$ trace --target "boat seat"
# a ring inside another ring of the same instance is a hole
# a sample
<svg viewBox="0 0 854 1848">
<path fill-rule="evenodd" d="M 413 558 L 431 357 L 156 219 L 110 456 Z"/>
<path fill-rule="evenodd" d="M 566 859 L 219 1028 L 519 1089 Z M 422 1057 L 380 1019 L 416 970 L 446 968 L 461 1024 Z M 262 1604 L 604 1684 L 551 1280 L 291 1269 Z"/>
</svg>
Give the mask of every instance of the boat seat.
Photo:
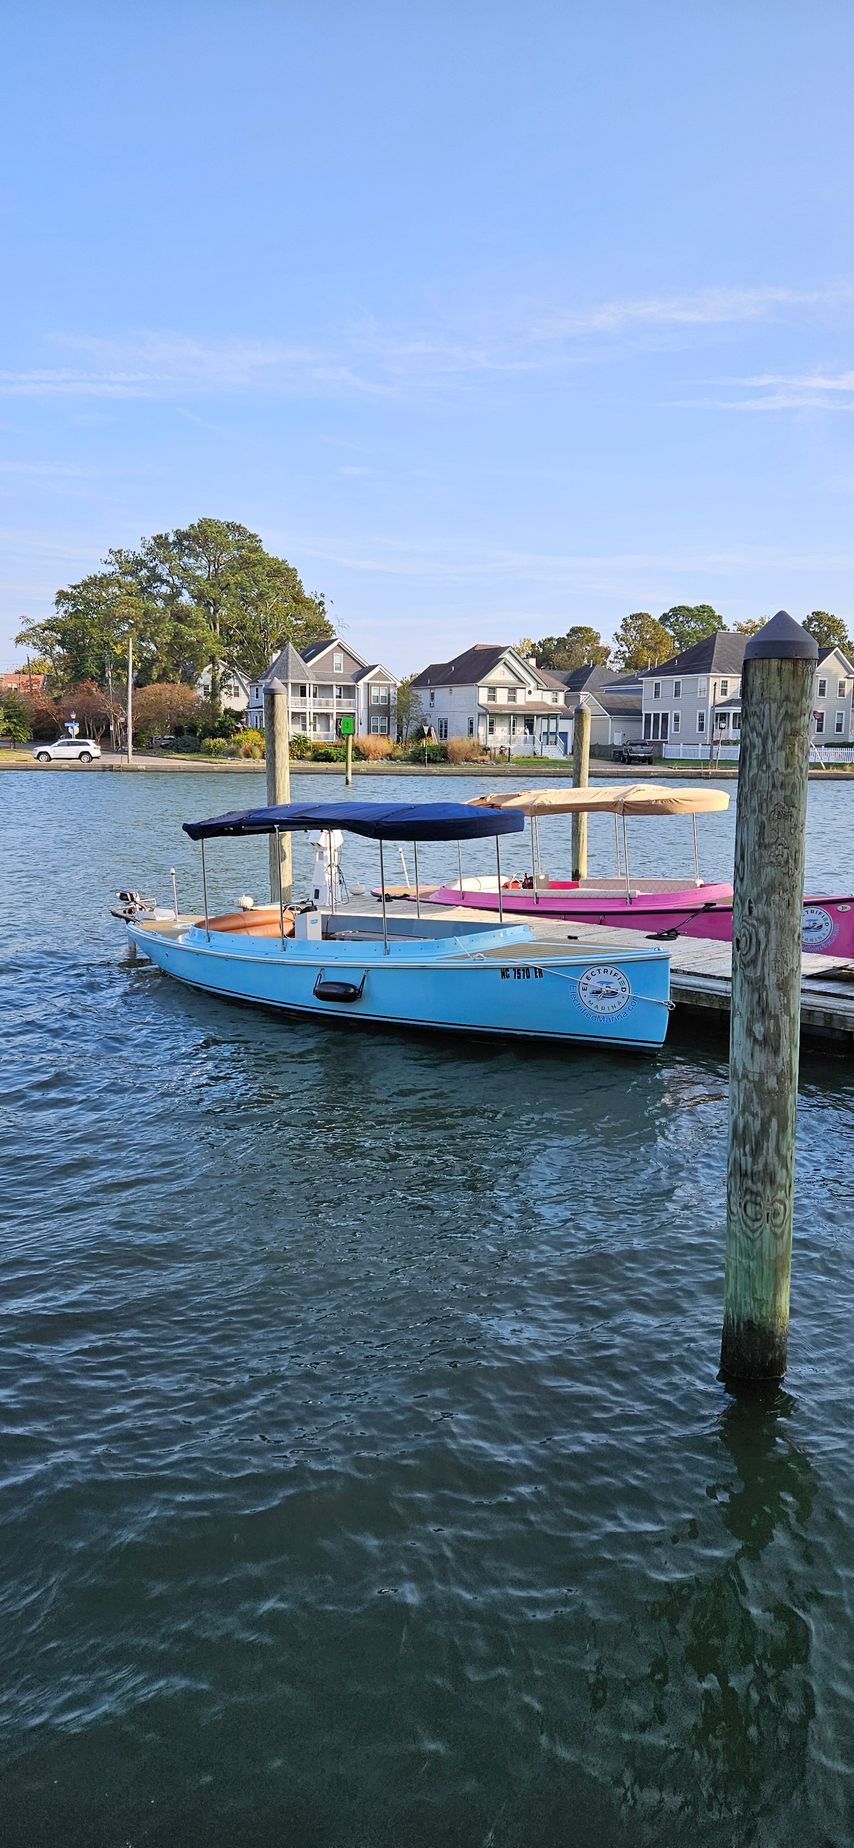
<svg viewBox="0 0 854 1848">
<path fill-rule="evenodd" d="M 280 937 L 282 926 L 278 908 L 265 908 L 261 910 L 243 910 L 210 918 L 208 924 L 209 930 L 262 938 Z M 294 932 L 294 913 L 287 908 L 283 914 L 284 936 L 292 936 Z"/>
</svg>

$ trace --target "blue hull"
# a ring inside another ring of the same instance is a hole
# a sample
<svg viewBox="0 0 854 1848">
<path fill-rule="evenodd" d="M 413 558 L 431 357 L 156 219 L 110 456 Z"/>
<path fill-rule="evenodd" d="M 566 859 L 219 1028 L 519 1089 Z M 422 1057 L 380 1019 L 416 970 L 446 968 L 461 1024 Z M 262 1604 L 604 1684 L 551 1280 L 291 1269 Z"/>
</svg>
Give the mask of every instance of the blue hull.
<svg viewBox="0 0 854 1848">
<path fill-rule="evenodd" d="M 571 954 L 563 945 L 536 943 L 527 927 L 473 927 L 454 935 L 416 937 L 406 930 L 385 949 L 375 938 L 376 921 L 341 916 L 338 924 L 352 927 L 324 942 L 254 938 L 192 927 L 178 934 L 135 923 L 128 926 L 130 939 L 165 973 L 214 995 L 299 1013 L 378 1024 L 653 1050 L 663 1044 L 669 1016 L 669 958 L 662 949 Z M 358 924 L 371 925 L 371 935 L 359 940 Z"/>
</svg>

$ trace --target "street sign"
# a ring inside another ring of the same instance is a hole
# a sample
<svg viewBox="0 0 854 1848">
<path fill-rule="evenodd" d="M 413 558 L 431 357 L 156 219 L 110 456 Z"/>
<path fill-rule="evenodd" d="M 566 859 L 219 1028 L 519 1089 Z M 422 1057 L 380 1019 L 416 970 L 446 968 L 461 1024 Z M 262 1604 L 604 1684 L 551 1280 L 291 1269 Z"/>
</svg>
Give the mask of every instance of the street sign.
<svg viewBox="0 0 854 1848">
<path fill-rule="evenodd" d="M 338 722 L 338 727 L 340 735 L 345 737 L 352 736 L 355 732 L 355 718 L 351 715 L 342 715 Z"/>
</svg>

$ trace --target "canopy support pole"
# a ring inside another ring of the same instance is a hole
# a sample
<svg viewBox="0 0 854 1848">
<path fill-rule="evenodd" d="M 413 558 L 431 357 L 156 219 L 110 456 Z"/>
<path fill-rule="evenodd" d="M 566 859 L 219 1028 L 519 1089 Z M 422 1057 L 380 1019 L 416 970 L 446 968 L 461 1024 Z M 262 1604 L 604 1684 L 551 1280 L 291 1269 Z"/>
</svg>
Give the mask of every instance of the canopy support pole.
<svg viewBox="0 0 854 1848">
<path fill-rule="evenodd" d="M 421 919 L 420 883 L 419 876 L 417 840 L 412 842 L 414 858 L 415 878 L 415 891 L 416 911 L 417 919 Z"/>
<path fill-rule="evenodd" d="M 274 831 L 275 837 L 275 857 L 277 876 L 277 888 L 279 913 L 281 948 L 285 949 L 285 937 L 282 873 L 279 837 L 279 831 L 277 827 Z"/>
<path fill-rule="evenodd" d="M 328 871 L 327 876 L 330 914 L 333 915 L 335 910 L 335 888 L 336 884 L 332 830 L 327 830 L 328 860 Z"/>
<path fill-rule="evenodd" d="M 200 840 L 201 854 L 201 864 L 202 874 L 205 927 L 207 941 L 210 942 L 210 936 L 205 856 L 205 847 L 204 838 Z"/>
<path fill-rule="evenodd" d="M 534 899 L 534 904 L 538 904 L 538 888 L 537 884 L 538 866 L 538 853 L 537 824 L 536 817 L 530 816 L 531 836 L 532 871 Z"/>
<path fill-rule="evenodd" d="M 502 886 L 501 879 L 500 844 L 500 838 L 497 833 L 495 837 L 496 853 L 496 859 L 498 886 L 498 909 L 499 923 L 503 924 L 504 919 Z"/>
<path fill-rule="evenodd" d="M 625 883 L 626 899 L 628 904 L 631 904 L 631 898 L 627 833 L 626 817 L 624 812 L 622 816 L 622 827 Z"/>
<path fill-rule="evenodd" d="M 619 879 L 622 871 L 619 840 L 619 827 L 617 814 L 615 810 L 613 817 L 614 824 L 615 846 L 616 877 Z"/>
<path fill-rule="evenodd" d="M 695 869 L 695 882 L 698 887 L 703 883 L 701 876 L 699 860 L 698 848 L 697 827 L 696 814 L 692 814 L 693 845 Z"/>
<path fill-rule="evenodd" d="M 388 955 L 388 936 L 386 890 L 384 862 L 384 844 L 381 838 L 379 844 L 381 891 L 381 900 L 384 954 Z"/>
<path fill-rule="evenodd" d="M 458 874 L 458 888 L 461 894 L 464 894 L 463 881 L 462 861 L 461 852 L 461 844 L 458 839 L 457 844 Z"/>
</svg>

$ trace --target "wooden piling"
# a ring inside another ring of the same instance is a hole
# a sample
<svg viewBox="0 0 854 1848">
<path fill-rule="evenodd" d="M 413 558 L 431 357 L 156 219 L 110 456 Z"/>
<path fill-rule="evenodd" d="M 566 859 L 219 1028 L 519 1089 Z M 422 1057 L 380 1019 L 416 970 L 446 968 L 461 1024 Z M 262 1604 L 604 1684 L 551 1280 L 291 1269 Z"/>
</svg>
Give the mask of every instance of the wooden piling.
<svg viewBox="0 0 854 1848">
<path fill-rule="evenodd" d="M 573 787 L 587 787 L 589 783 L 589 765 L 591 717 L 581 695 L 573 719 Z M 571 876 L 574 880 L 586 878 L 587 873 L 587 847 L 588 815 L 583 812 L 574 812 L 572 818 L 572 871 Z"/>
<path fill-rule="evenodd" d="M 346 737 L 345 770 L 345 786 L 348 787 L 352 786 L 353 771 L 353 737 L 352 733 L 348 733 Z"/>
<path fill-rule="evenodd" d="M 720 1377 L 729 1383 L 779 1380 L 786 1370 L 791 1266 L 794 1163 L 800 1024 L 801 943 L 810 722 L 817 651 L 815 640 L 782 610 L 747 643 L 743 668 L 740 767 L 736 818 L 730 1056 L 730 1117 L 727 1186 L 725 1298 Z"/>
<path fill-rule="evenodd" d="M 280 680 L 275 679 L 264 686 L 264 719 L 266 764 L 267 804 L 271 806 L 290 802 L 289 718 L 287 688 Z M 290 902 L 292 894 L 292 844 L 290 832 L 276 831 L 269 835 L 270 884 L 272 901 L 278 904 L 280 891 L 285 905 Z"/>
<path fill-rule="evenodd" d="M 127 686 L 126 709 L 126 760 L 129 765 L 133 758 L 133 636 L 129 631 L 127 642 Z"/>
</svg>

